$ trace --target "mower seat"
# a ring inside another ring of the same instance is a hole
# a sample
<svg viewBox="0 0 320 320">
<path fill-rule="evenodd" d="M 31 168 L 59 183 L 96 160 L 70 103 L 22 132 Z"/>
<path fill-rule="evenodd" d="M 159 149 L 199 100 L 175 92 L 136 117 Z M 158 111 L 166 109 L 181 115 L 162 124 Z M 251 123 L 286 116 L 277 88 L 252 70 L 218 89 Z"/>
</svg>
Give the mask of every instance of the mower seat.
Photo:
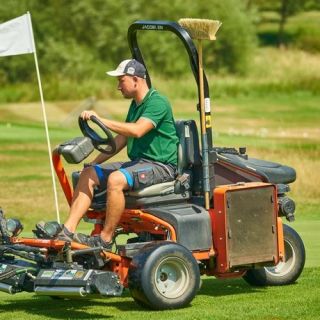
<svg viewBox="0 0 320 320">
<path fill-rule="evenodd" d="M 274 162 L 268 161 L 252 158 L 243 157 L 238 154 L 218 152 L 218 160 L 224 161 L 238 167 L 248 170 L 253 171 L 262 177 L 264 182 L 267 182 L 275 184 L 288 184 L 294 182 L 296 179 L 296 171 L 291 167 L 287 166 Z"/>
<path fill-rule="evenodd" d="M 192 178 L 192 167 L 195 165 L 199 166 L 201 163 L 201 158 L 199 148 L 199 139 L 196 124 L 194 120 L 179 120 L 175 122 L 177 134 L 179 139 L 178 152 L 178 166 L 177 168 L 178 174 L 176 179 L 172 181 L 153 185 L 139 190 L 132 190 L 125 193 L 126 208 L 140 208 L 156 204 L 166 203 L 167 204 L 189 200 L 191 196 Z M 106 190 L 102 190 L 97 188 L 94 192 L 91 208 L 95 210 L 102 210 L 105 208 L 106 200 Z M 74 172 L 72 175 L 73 186 L 76 186 L 81 172 Z"/>
</svg>

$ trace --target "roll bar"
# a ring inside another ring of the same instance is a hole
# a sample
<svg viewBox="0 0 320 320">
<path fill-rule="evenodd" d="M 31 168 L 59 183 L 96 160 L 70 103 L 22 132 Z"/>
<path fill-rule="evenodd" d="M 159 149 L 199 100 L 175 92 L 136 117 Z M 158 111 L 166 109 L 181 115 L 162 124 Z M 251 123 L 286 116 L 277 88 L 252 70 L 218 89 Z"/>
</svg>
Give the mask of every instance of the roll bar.
<svg viewBox="0 0 320 320">
<path fill-rule="evenodd" d="M 166 31 L 173 32 L 182 42 L 188 54 L 190 64 L 196 83 L 198 90 L 198 100 L 200 104 L 199 76 L 198 73 L 199 69 L 198 64 L 198 53 L 193 41 L 187 31 L 176 22 L 168 21 L 139 20 L 134 22 L 129 26 L 127 35 L 128 39 L 129 47 L 132 53 L 132 57 L 142 63 L 146 67 L 147 73 L 147 82 L 149 87 L 151 87 L 151 81 L 146 64 L 145 63 L 140 49 L 138 44 L 137 35 L 137 31 Z M 211 119 L 210 100 L 208 82 L 204 71 L 203 73 L 204 97 L 208 104 L 208 106 L 205 111 L 206 120 L 210 123 L 206 123 L 207 146 L 210 150 L 212 147 L 212 140 Z M 199 110 L 199 104 L 198 106 L 198 112 Z"/>
<path fill-rule="evenodd" d="M 198 59 L 198 53 L 196 48 L 192 40 L 187 31 L 178 24 L 178 23 L 170 21 L 158 21 L 140 20 L 142 21 L 137 21 L 130 25 L 128 32 L 128 40 L 130 49 L 133 57 L 140 62 L 147 68 L 140 50 L 137 39 L 137 30 L 152 31 L 167 31 L 172 32 L 177 35 L 182 42 L 188 54 L 191 68 L 196 81 L 199 93 Z M 204 72 L 204 97 L 209 99 L 209 91 L 207 79 Z M 147 69 L 147 81 L 149 88 L 151 85 L 151 80 Z"/>
</svg>

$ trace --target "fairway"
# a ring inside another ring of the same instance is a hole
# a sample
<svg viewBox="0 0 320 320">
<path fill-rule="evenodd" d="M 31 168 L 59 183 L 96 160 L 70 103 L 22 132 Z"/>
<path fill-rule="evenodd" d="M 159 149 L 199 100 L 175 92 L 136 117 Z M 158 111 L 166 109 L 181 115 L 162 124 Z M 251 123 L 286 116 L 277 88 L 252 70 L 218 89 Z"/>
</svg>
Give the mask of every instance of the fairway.
<svg viewBox="0 0 320 320">
<path fill-rule="evenodd" d="M 221 146 L 247 146 L 249 155 L 283 163 L 296 168 L 298 179 L 292 186 L 291 195 L 297 203 L 296 221 L 290 225 L 301 234 L 305 244 L 307 256 L 306 267 L 297 283 L 292 286 L 260 288 L 250 287 L 243 279 L 229 280 L 219 280 L 207 277 L 202 277 L 202 286 L 198 294 L 189 307 L 178 310 L 158 312 L 144 310 L 133 301 L 127 290 L 122 298 L 112 298 L 89 300 L 53 300 L 47 297 L 38 297 L 33 294 L 22 293 L 11 296 L 0 292 L 0 319 L 143 319 L 280 319 L 319 319 L 320 309 L 320 212 L 320 192 L 313 182 L 320 180 L 320 174 L 317 169 L 320 163 L 319 137 L 318 133 L 319 109 L 317 97 L 308 96 L 304 111 L 300 110 L 303 103 L 296 97 L 280 96 L 261 101 L 253 98 L 229 99 L 225 101 L 216 101 L 215 111 L 213 117 L 215 144 Z M 31 235 L 31 230 L 35 223 L 42 219 L 55 221 L 55 213 L 46 145 L 39 104 L 28 104 L 0 105 L 0 204 L 7 216 L 20 218 L 25 226 L 25 235 Z M 80 135 L 75 118 L 66 125 L 69 113 L 80 102 L 56 103 L 48 104 L 50 134 L 53 148 L 61 142 Z M 193 101 L 173 101 L 175 117 L 185 119 L 197 116 Z M 98 107 L 114 119 L 121 119 L 126 111 L 127 106 L 126 102 L 115 100 L 107 103 L 118 107 L 103 109 L 104 102 L 99 102 Z M 66 216 L 69 209 L 58 184 L 58 190 L 62 221 Z M 81 165 L 67 165 L 67 173 L 81 169 Z M 291 110 L 289 114 L 284 112 L 283 117 L 275 116 L 278 109 Z M 91 226 L 82 222 L 80 231 L 89 232 Z M 125 153 L 121 153 L 117 158 L 126 159 Z M 268 115 L 264 112 L 268 107 Z"/>
<path fill-rule="evenodd" d="M 180 310 L 164 311 L 151 311 L 145 310 L 136 304 L 126 291 L 123 297 L 89 300 L 53 300 L 48 297 L 38 297 L 34 295 L 18 294 L 12 297 L 0 292 L 0 319 L 14 320 L 19 319 L 31 320 L 50 319 L 151 319 L 163 320 L 194 319 L 220 320 L 225 319 L 253 320 L 264 319 L 272 320 L 277 319 L 319 319 L 320 309 L 320 268 L 306 268 L 296 284 L 285 287 L 277 287 L 261 288 L 251 287 L 243 280 L 218 280 L 211 278 L 203 278 L 203 284 L 198 294 L 189 307 Z"/>
<path fill-rule="evenodd" d="M 113 1 L 9 0 L 0 9 L 0 320 L 124 319 L 129 320 L 320 320 L 320 0 L 239 1 L 235 0 Z M 98 166 L 104 160 L 111 162 L 134 160 L 133 164 L 123 164 L 117 172 L 109 173 Z"/>
</svg>

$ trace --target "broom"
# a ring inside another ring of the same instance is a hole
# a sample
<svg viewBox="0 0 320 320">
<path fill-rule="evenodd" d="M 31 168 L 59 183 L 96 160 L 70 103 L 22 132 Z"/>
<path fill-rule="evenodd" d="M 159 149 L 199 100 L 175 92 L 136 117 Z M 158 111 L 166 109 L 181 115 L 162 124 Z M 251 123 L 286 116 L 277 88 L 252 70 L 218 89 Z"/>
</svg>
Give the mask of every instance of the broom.
<svg viewBox="0 0 320 320">
<path fill-rule="evenodd" d="M 181 26 L 187 31 L 192 39 L 197 39 L 198 43 L 199 83 L 200 105 L 201 130 L 202 140 L 204 177 L 206 179 L 207 183 L 204 184 L 205 197 L 205 208 L 208 210 L 210 206 L 210 202 L 209 195 L 210 188 L 208 180 L 209 180 L 209 171 L 208 154 L 207 149 L 208 147 L 206 131 L 205 113 L 204 102 L 204 94 L 203 73 L 202 44 L 202 40 L 214 40 L 216 39 L 215 35 L 221 25 L 221 22 L 216 20 L 203 19 L 183 18 L 178 21 Z"/>
</svg>

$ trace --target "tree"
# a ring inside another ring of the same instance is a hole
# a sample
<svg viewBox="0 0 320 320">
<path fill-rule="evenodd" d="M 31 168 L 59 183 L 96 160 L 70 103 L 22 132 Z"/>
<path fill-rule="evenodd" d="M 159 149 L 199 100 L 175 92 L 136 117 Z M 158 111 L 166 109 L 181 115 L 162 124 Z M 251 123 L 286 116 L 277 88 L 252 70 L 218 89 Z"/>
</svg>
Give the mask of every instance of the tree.
<svg viewBox="0 0 320 320">
<path fill-rule="evenodd" d="M 316 6 L 317 0 L 271 0 L 267 1 L 261 0 L 247 0 L 246 5 L 248 10 L 254 6 L 257 7 L 261 11 L 273 11 L 277 12 L 279 16 L 278 37 L 278 46 L 280 47 L 284 46 L 285 40 L 285 26 L 289 17 L 292 16 L 301 11 L 307 6 Z"/>
<path fill-rule="evenodd" d="M 102 69 L 113 68 L 120 60 L 130 56 L 127 40 L 127 28 L 134 20 L 166 20 L 177 21 L 181 18 L 186 17 L 213 19 L 221 20 L 223 24 L 218 33 L 218 40 L 214 42 L 205 42 L 204 47 L 204 55 L 206 67 L 210 70 L 228 72 L 245 72 L 250 61 L 250 56 L 255 46 L 255 34 L 251 18 L 242 2 L 237 0 L 210 0 L 210 2 L 189 0 L 174 0 L 174 6 L 171 0 L 156 1 L 146 0 L 129 1 L 125 0 L 67 0 L 7 0 L 7 6 L 0 6 L 0 23 L 24 14 L 27 10 L 31 12 L 38 56 L 42 75 L 59 84 L 60 79 L 68 79 L 75 82 L 86 81 L 104 77 Z M 144 48 L 143 53 L 149 56 L 145 63 L 157 73 L 163 76 L 180 77 L 190 71 L 188 58 L 185 51 L 180 42 L 171 34 L 164 33 L 160 36 L 151 32 L 141 33 L 141 40 L 139 35 L 139 44 Z M 32 64 L 23 57 L 14 59 L 6 59 L 0 62 L 0 77 L 2 83 L 13 82 L 29 81 L 33 74 Z"/>
<path fill-rule="evenodd" d="M 285 25 L 289 16 L 291 16 L 295 14 L 303 9 L 306 2 L 306 0 L 280 0 L 279 12 L 280 18 L 279 22 L 278 39 L 278 46 L 281 47 L 284 45 L 284 31 Z"/>
</svg>

